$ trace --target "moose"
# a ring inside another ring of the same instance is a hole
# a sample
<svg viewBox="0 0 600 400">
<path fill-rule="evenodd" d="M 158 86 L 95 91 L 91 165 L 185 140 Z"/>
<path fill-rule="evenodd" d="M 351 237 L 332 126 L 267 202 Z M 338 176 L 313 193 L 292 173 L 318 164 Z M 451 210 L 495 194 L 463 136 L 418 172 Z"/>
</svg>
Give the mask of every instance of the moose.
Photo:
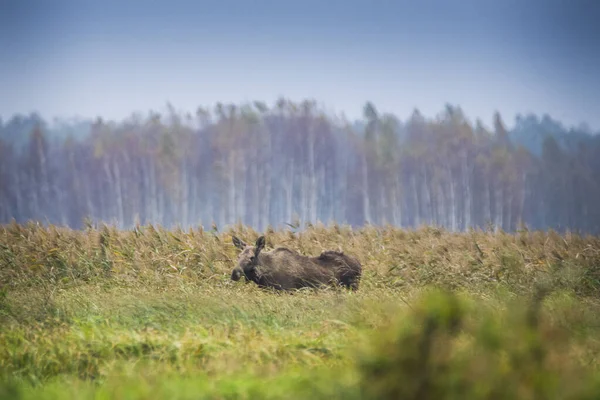
<svg viewBox="0 0 600 400">
<path fill-rule="evenodd" d="M 244 276 L 247 281 L 253 281 L 260 287 L 287 291 L 307 287 L 317 288 L 323 286 L 342 285 L 354 291 L 358 289 L 362 268 L 360 262 L 355 258 L 341 252 L 328 250 L 323 252 L 318 257 L 310 257 L 302 255 L 295 251 L 280 246 L 269 252 L 263 251 L 265 244 L 265 237 L 261 236 L 257 239 L 254 246 L 247 244 L 234 235 L 231 242 L 240 250 L 236 267 L 232 271 L 231 280 L 238 281 Z"/>
</svg>

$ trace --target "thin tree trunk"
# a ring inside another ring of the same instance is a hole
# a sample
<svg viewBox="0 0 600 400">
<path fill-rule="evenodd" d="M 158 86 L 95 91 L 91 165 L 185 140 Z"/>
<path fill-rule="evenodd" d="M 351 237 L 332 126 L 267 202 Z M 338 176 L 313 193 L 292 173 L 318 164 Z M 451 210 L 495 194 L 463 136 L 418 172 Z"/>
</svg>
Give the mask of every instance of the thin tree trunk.
<svg viewBox="0 0 600 400">
<path fill-rule="evenodd" d="M 371 222 L 369 192 L 368 168 L 366 154 L 363 153 L 362 168 L 363 190 L 363 211 L 364 219 L 367 223 Z"/>
</svg>

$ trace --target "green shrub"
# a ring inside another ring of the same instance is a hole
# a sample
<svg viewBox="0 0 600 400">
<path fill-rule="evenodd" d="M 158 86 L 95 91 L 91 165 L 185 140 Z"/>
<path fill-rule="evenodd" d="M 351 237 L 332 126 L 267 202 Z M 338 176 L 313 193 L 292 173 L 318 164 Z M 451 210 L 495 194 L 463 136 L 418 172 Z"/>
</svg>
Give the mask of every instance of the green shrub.
<svg viewBox="0 0 600 400">
<path fill-rule="evenodd" d="M 364 398 L 393 399 L 583 399 L 600 398 L 600 380 L 596 370 L 578 363 L 572 352 L 575 342 L 568 331 L 554 323 L 541 308 L 542 296 L 529 301 L 508 302 L 506 309 L 499 313 L 483 306 L 474 299 L 448 292 L 434 291 L 427 294 L 410 310 L 395 318 L 395 323 L 384 329 L 361 354 L 357 365 L 361 373 L 361 387 Z"/>
</svg>

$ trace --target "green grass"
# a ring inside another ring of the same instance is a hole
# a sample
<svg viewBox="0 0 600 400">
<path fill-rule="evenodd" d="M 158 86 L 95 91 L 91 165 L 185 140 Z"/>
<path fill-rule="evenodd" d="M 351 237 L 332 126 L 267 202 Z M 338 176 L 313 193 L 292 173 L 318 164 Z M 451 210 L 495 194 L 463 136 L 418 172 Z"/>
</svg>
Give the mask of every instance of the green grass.
<svg viewBox="0 0 600 400">
<path fill-rule="evenodd" d="M 237 252 L 231 244 L 230 232 L 169 231 L 156 227 L 140 227 L 133 231 L 120 231 L 107 227 L 82 231 L 12 224 L 0 228 L 0 398 L 22 399 L 221 399 L 282 398 L 341 399 L 402 398 L 591 399 L 600 397 L 600 302 L 597 295 L 600 266 L 599 238 L 539 232 L 502 233 L 476 232 L 453 234 L 428 227 L 415 231 L 367 228 L 354 231 L 346 227 L 313 227 L 301 234 L 283 231 L 267 233 L 267 246 L 285 245 L 307 254 L 339 248 L 360 258 L 365 273 L 358 292 L 333 289 L 278 293 L 228 280 Z M 259 233 L 237 226 L 234 234 L 252 242 Z"/>
</svg>

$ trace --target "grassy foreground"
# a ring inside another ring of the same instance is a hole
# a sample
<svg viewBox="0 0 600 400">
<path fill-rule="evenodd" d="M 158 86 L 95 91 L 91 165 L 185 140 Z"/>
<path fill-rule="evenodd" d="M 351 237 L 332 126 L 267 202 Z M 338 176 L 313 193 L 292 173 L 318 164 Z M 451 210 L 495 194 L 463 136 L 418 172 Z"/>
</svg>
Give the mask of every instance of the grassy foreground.
<svg viewBox="0 0 600 400">
<path fill-rule="evenodd" d="M 354 293 L 339 289 L 277 293 L 259 289 L 254 285 L 228 280 L 238 252 L 231 243 L 232 232 L 249 242 L 257 239 L 258 233 L 241 226 L 227 232 L 195 230 L 186 232 L 147 226 L 124 232 L 106 226 L 79 231 L 61 228 L 11 224 L 0 227 L 0 399 L 185 399 L 212 398 L 467 399 L 592 399 L 600 397 L 600 238 L 524 231 L 516 234 L 477 232 L 454 234 L 431 228 L 409 231 L 387 228 L 310 227 L 300 234 L 289 231 L 266 232 L 267 249 L 281 245 L 314 255 L 325 249 L 341 249 L 358 257 L 365 268 L 360 289 Z"/>
</svg>

